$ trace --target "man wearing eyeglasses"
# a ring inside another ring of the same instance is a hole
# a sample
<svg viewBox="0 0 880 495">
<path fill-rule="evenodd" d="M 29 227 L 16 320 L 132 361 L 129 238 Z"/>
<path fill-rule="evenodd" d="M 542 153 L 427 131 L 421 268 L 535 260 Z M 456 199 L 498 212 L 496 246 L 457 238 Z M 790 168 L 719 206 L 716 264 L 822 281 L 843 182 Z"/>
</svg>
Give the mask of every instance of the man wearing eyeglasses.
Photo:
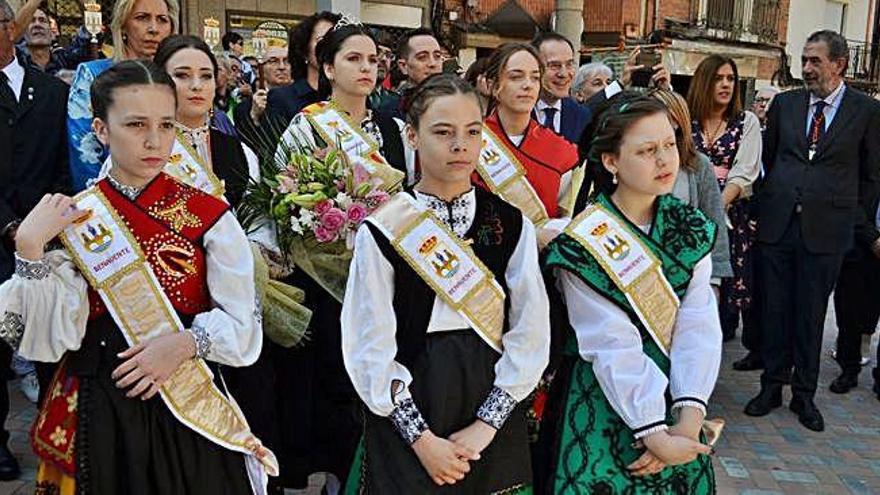
<svg viewBox="0 0 880 495">
<path fill-rule="evenodd" d="M 252 96 L 244 99 L 234 110 L 233 119 L 239 134 L 247 145 L 259 153 L 261 149 L 268 147 L 274 150 L 274 146 L 265 139 L 257 128 L 264 124 L 268 98 L 268 92 L 273 89 L 289 85 L 292 80 L 287 46 L 271 46 L 265 53 L 258 68 L 261 74 L 258 87 Z M 269 152 L 268 148 L 263 151 Z"/>
<path fill-rule="evenodd" d="M 13 11 L 6 0 L 0 0 L 0 177 L 4 183 L 0 187 L 0 283 L 12 276 L 15 263 L 14 252 L 14 239 L 19 221 L 48 193 L 68 192 L 69 188 L 66 118 L 67 87 L 62 81 L 24 64 L 16 56 L 14 41 L 17 30 Z M 19 465 L 7 447 L 9 434 L 3 427 L 9 411 L 9 398 L 5 380 L 9 378 L 9 367 L 13 350 L 3 342 L 0 346 L 0 480 L 12 480 L 19 476 Z M 8 328 L 15 315 L 9 313 L 0 315 L 0 329 Z"/>
<path fill-rule="evenodd" d="M 570 142 L 577 144 L 581 134 L 590 119 L 590 111 L 577 103 L 570 95 L 570 91 L 577 65 L 572 44 L 562 35 L 552 32 L 539 34 L 531 43 L 540 53 L 545 70 L 543 76 L 540 97 L 535 107 L 534 116 L 539 123 L 560 135 Z"/>
<path fill-rule="evenodd" d="M 394 58 L 394 50 L 393 52 L 394 41 L 393 36 L 384 31 L 378 31 L 376 34 L 378 53 L 378 64 L 377 79 L 375 89 L 369 98 L 370 108 L 376 109 L 380 109 L 390 101 L 394 100 L 399 96 L 395 92 L 391 90 L 391 69 Z"/>
<path fill-rule="evenodd" d="M 773 86 L 767 86 L 757 91 L 752 106 L 752 110 L 756 115 L 761 123 L 762 131 L 765 129 L 767 120 L 767 111 L 772 100 L 780 91 L 779 89 Z"/>
</svg>

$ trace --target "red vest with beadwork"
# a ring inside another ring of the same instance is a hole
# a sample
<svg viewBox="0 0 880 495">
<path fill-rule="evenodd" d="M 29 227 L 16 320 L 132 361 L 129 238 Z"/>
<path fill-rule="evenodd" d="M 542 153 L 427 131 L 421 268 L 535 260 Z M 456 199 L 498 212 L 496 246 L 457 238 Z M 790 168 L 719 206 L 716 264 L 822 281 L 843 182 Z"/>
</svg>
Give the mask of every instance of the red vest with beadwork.
<svg viewBox="0 0 880 495">
<path fill-rule="evenodd" d="M 203 236 L 229 208 L 228 204 L 206 193 L 177 181 L 161 172 L 133 201 L 118 191 L 106 180 L 99 181 L 96 185 L 109 201 L 144 252 L 147 260 L 175 310 L 181 315 L 195 315 L 210 309 L 211 302 L 207 284 L 206 255 L 203 243 Z M 93 289 L 89 287 L 90 320 L 100 316 L 107 310 L 100 298 Z"/>
<path fill-rule="evenodd" d="M 558 200 L 561 179 L 563 175 L 577 166 L 579 159 L 576 146 L 550 130 L 543 127 L 533 120 L 530 120 L 523 139 L 518 146 L 512 142 L 499 121 L 497 113 L 493 113 L 483 122 L 520 162 L 526 170 L 526 177 L 542 202 L 550 218 L 555 218 L 559 215 Z M 485 185 L 475 172 L 475 182 L 485 189 Z"/>
</svg>

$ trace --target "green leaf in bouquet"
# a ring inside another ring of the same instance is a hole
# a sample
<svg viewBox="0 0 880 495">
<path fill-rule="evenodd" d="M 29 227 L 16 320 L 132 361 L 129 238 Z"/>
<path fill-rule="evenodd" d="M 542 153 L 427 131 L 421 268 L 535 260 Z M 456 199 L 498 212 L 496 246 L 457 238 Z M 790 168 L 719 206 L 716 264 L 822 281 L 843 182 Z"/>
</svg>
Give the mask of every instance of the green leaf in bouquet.
<svg viewBox="0 0 880 495">
<path fill-rule="evenodd" d="M 301 194 L 297 195 L 292 198 L 292 202 L 297 205 L 304 208 L 312 209 L 318 202 L 328 199 L 327 195 L 320 191 L 308 194 Z"/>
<path fill-rule="evenodd" d="M 325 184 L 321 182 L 311 182 L 307 184 L 307 186 L 308 191 L 315 192 L 323 191 L 325 187 Z"/>
<path fill-rule="evenodd" d="M 355 196 L 361 198 L 365 197 L 373 188 L 372 184 L 368 182 L 360 184 L 355 191 Z"/>
<path fill-rule="evenodd" d="M 281 202 L 273 206 L 272 210 L 272 216 L 276 219 L 283 219 L 289 216 L 289 208 L 288 204 L 284 202 Z"/>
<path fill-rule="evenodd" d="M 336 166 L 339 152 L 336 148 L 331 148 L 324 160 L 327 164 L 331 165 Z"/>
</svg>

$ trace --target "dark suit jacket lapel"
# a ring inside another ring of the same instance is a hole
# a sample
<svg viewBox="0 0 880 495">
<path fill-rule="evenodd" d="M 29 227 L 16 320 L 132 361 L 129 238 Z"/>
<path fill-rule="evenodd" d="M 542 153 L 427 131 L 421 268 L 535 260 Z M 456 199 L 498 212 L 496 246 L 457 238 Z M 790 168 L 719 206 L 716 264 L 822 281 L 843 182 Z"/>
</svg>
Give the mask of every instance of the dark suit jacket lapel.
<svg viewBox="0 0 880 495">
<path fill-rule="evenodd" d="M 576 113 L 576 109 L 572 108 L 572 102 L 567 98 L 563 98 L 561 105 L 560 130 L 558 134 L 570 141 L 571 141 L 572 137 L 568 135 L 568 131 L 572 129 L 575 123 L 574 121 L 577 117 Z"/>
<path fill-rule="evenodd" d="M 13 101 L 8 101 L 8 99 L 6 98 L 0 98 L 0 108 L 8 109 L 9 111 L 13 113 L 16 111 L 17 107 L 17 102 Z"/>
<path fill-rule="evenodd" d="M 797 107 L 794 109 L 795 127 L 797 134 L 797 139 L 798 149 L 800 153 L 804 158 L 808 158 L 807 129 L 807 121 L 808 111 L 810 104 L 810 93 L 806 90 L 802 90 L 803 94 L 801 98 L 797 99 Z"/>
<path fill-rule="evenodd" d="M 839 107 L 827 131 L 819 144 L 815 159 L 824 153 L 824 152 L 833 141 L 835 136 L 841 128 L 845 127 L 847 123 L 855 113 L 857 109 L 857 104 L 855 96 L 851 87 L 846 87 L 844 94 Z"/>
<path fill-rule="evenodd" d="M 22 87 L 18 105 L 17 116 L 19 118 L 23 117 L 34 105 L 36 98 L 40 95 L 43 88 L 39 81 L 32 76 L 31 69 L 25 68 L 25 76 Z"/>
</svg>

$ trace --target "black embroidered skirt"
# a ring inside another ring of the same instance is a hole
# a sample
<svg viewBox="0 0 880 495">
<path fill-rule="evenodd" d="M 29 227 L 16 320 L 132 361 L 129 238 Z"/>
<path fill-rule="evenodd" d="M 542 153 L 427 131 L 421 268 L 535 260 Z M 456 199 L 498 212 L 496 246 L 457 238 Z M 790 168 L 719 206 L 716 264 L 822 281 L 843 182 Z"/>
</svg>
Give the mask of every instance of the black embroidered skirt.
<svg viewBox="0 0 880 495">
<path fill-rule="evenodd" d="M 429 477 L 412 449 L 399 435 L 389 419 L 365 412 L 364 459 L 361 469 L 361 489 L 370 494 L 418 494 L 441 493 L 486 494 L 499 492 L 514 493 L 531 485 L 531 476 L 525 404 L 520 403 L 478 461 L 471 463 L 471 470 L 463 480 L 451 486 L 437 486 Z M 445 438 L 476 421 L 477 411 L 492 389 L 495 378 L 494 366 L 500 355 L 480 339 L 473 330 L 428 333 L 424 350 L 409 368 L 413 378 L 410 391 L 417 406 L 434 434 Z"/>
<path fill-rule="evenodd" d="M 133 495 L 165 494 L 170 495 L 214 495 L 221 494 L 236 495 L 253 493 L 246 469 L 244 455 L 219 446 L 190 429 L 175 418 L 158 395 L 147 401 L 125 397 L 126 390 L 117 388 L 110 374 L 122 361 L 115 354 L 127 347 L 118 329 L 106 315 L 90 324 L 81 349 L 70 355 L 70 367 L 80 378 L 77 438 L 77 492 L 81 494 L 98 495 L 128 494 Z"/>
</svg>

